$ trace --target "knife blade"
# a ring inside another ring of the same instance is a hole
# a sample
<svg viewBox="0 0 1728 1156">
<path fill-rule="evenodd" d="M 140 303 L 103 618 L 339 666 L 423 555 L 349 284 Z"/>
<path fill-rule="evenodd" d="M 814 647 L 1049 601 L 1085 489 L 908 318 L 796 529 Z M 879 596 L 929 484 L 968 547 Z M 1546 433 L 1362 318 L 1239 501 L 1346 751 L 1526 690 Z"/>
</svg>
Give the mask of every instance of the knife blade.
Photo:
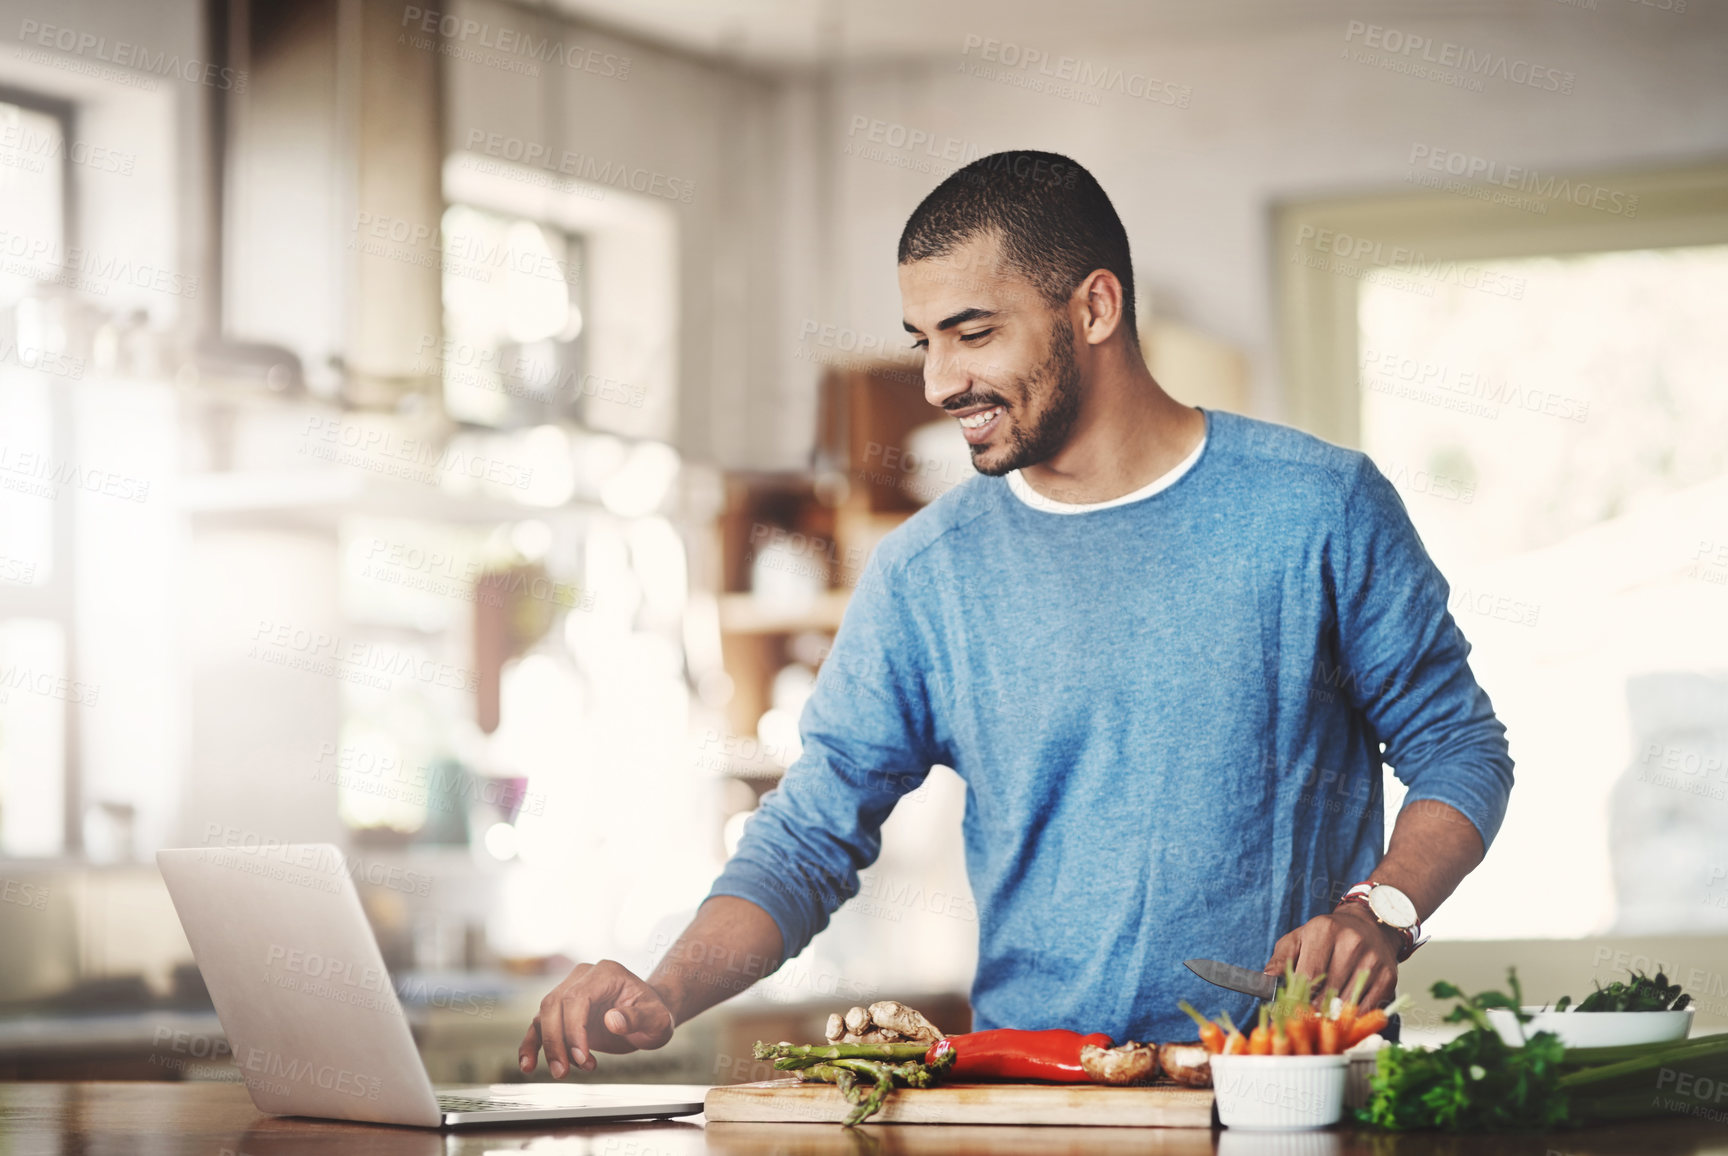
<svg viewBox="0 0 1728 1156">
<path fill-rule="evenodd" d="M 1279 988 L 1279 977 L 1214 960 L 1204 959 L 1185 960 L 1185 966 L 1200 978 L 1216 986 L 1248 994 L 1262 1000 L 1271 1000 Z"/>
</svg>

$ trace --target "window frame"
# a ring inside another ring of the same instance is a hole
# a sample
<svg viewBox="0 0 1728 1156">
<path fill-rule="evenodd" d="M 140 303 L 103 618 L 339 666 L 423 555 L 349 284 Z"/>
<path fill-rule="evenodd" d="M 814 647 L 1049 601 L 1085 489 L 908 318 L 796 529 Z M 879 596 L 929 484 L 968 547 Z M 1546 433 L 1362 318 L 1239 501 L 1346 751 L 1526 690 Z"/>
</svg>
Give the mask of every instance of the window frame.
<svg viewBox="0 0 1728 1156">
<path fill-rule="evenodd" d="M 65 650 L 65 675 L 70 681 L 78 678 L 77 636 L 75 607 L 76 501 L 64 500 L 55 502 L 50 563 L 52 576 L 46 585 L 23 588 L 0 586 L 0 618 L 34 618 L 54 621 L 60 626 Z M 61 252 L 71 249 L 78 241 L 77 196 L 72 155 L 77 119 L 75 102 L 0 83 L 0 101 L 55 118 L 62 134 L 61 169 Z M 60 858 L 79 857 L 83 851 L 81 712 L 68 707 L 63 710 L 63 824 Z M 72 398 L 66 389 L 52 389 L 50 397 L 50 441 L 56 460 L 71 460 L 75 453 Z M 12 858 L 0 847 L 0 861 Z"/>
<path fill-rule="evenodd" d="M 1272 208 L 1272 252 L 1285 420 L 1331 442 L 1360 448 L 1359 280 L 1297 262 L 1303 229 L 1327 229 L 1380 243 L 1386 252 L 1400 246 L 1420 253 L 1423 260 L 1489 261 L 1557 255 L 1728 244 L 1728 160 L 1686 167 L 1544 174 L 1638 198 L 1635 215 L 1618 215 L 1554 197 L 1546 214 L 1536 215 L 1465 195 L 1425 190 L 1277 203 Z"/>
</svg>

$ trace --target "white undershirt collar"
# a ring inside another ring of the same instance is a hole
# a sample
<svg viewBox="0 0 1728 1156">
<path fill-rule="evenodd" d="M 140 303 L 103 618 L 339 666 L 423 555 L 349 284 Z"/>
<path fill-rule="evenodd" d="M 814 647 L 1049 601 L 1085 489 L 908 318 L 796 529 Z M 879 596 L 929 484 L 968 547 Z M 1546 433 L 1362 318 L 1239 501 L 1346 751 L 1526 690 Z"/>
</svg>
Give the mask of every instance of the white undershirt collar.
<svg viewBox="0 0 1728 1156">
<path fill-rule="evenodd" d="M 1083 514 L 1141 501 L 1158 493 L 1174 484 L 1195 464 L 1204 450 L 1207 439 L 1204 435 L 1199 444 L 1185 459 L 1170 470 L 1139 489 L 1112 499 L 1094 503 L 1068 503 L 1055 500 L 1038 493 L 1023 477 L 1020 470 L 1010 471 L 1006 476 L 1010 491 L 1026 505 L 1042 512 L 1061 514 Z"/>
</svg>

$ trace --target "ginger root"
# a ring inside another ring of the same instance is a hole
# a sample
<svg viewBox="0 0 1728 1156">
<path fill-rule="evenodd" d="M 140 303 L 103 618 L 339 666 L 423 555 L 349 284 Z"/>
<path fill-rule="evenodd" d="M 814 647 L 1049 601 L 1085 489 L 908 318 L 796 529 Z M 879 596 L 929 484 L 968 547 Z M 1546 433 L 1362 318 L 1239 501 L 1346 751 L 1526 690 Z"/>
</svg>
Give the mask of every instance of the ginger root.
<svg viewBox="0 0 1728 1156">
<path fill-rule="evenodd" d="M 904 1040 L 933 1043 L 942 1037 L 940 1030 L 921 1013 L 896 1001 L 883 1000 L 874 1003 L 867 1008 L 871 1020 L 880 1028 L 898 1033 Z"/>
<path fill-rule="evenodd" d="M 911 1042 L 932 1043 L 943 1037 L 941 1031 L 918 1011 L 896 1001 L 879 1001 L 867 1007 L 856 1006 L 843 1013 L 833 1013 L 828 1017 L 824 1034 L 829 1041 L 839 1043 L 883 1044 Z"/>
</svg>

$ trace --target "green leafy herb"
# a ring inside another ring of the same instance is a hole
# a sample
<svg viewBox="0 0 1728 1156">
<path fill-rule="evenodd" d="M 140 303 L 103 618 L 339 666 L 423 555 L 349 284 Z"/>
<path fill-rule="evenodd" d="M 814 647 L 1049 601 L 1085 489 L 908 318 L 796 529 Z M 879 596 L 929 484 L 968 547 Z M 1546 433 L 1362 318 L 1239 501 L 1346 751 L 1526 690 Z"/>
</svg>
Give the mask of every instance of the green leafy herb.
<svg viewBox="0 0 1728 1156">
<path fill-rule="evenodd" d="M 1682 994 L 1680 984 L 1670 984 L 1661 970 L 1652 978 L 1638 971 L 1630 971 L 1631 983 L 1616 981 L 1604 988 L 1598 983 L 1595 991 L 1576 1006 L 1575 1012 L 1609 1012 L 1683 1010 L 1690 1002 L 1690 995 Z M 1570 996 L 1563 996 L 1554 1008 L 1562 1012 L 1570 1003 Z"/>
<path fill-rule="evenodd" d="M 1437 1129 L 1459 1132 L 1534 1129 L 1670 1115 L 1706 1115 L 1716 1111 L 1714 1090 L 1728 1086 L 1728 1033 L 1650 1044 L 1564 1049 L 1555 1035 L 1544 1031 L 1528 1036 L 1524 1047 L 1506 1047 L 1487 1019 L 1488 1009 L 1507 1008 L 1522 1024 L 1533 1018 L 1520 1010 L 1523 998 L 1515 972 L 1508 971 L 1511 998 L 1497 991 L 1467 997 L 1454 985 L 1440 981 L 1431 988 L 1434 998 L 1460 1001 L 1445 1019 L 1472 1025 L 1461 1036 L 1432 1051 L 1394 1045 L 1378 1052 L 1369 1105 L 1356 1114 L 1361 1122 L 1392 1130 Z M 1633 983 L 1607 988 L 1604 1002 L 1660 999 L 1678 1009 L 1687 999 L 1660 974 L 1644 982 L 1643 995 L 1628 995 L 1643 977 L 1634 973 Z"/>
<path fill-rule="evenodd" d="M 1358 1114 L 1360 1121 L 1390 1130 L 1435 1129 L 1462 1132 L 1538 1129 L 1562 1125 L 1568 1121 L 1568 1100 L 1559 1087 L 1564 1050 L 1557 1036 L 1547 1032 L 1536 1033 L 1520 1048 L 1506 1046 L 1485 1015 L 1490 1008 L 1508 1009 L 1523 1023 L 1531 1017 L 1521 1012 L 1522 992 L 1514 970 L 1508 970 L 1511 997 L 1493 990 L 1468 997 L 1453 984 L 1440 981 L 1430 988 L 1434 998 L 1459 1000 L 1445 1020 L 1471 1024 L 1463 1034 L 1437 1049 L 1427 1050 L 1391 1046 L 1380 1051 L 1370 1084 L 1371 1100 Z"/>
</svg>

